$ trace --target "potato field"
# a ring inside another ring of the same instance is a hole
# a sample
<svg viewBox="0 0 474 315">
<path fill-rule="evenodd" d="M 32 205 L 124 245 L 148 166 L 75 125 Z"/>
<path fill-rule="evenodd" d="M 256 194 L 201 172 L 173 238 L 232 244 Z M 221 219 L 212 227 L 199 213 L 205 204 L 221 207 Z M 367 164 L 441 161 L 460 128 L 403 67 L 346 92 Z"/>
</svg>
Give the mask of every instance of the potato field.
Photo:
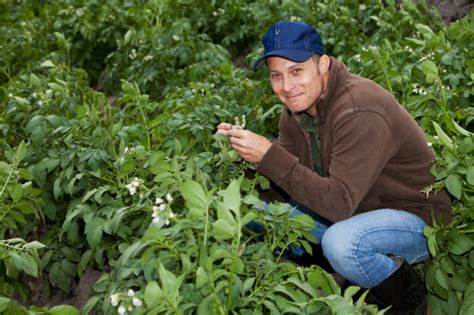
<svg viewBox="0 0 474 315">
<path fill-rule="evenodd" d="M 220 0 L 0 0 L 0 314 L 202 314 L 383 314 L 383 310 L 366 301 L 367 291 L 353 285 L 342 289 L 331 274 L 316 265 L 303 267 L 284 258 L 285 249 L 297 246 L 311 249 L 313 222 L 307 214 L 289 218 L 288 204 L 275 202 L 268 206 L 271 216 L 255 209 L 264 207 L 258 193 L 269 188 L 269 180 L 256 172 L 253 164 L 241 161 L 225 136 L 214 135 L 219 122 L 231 122 L 275 140 L 278 134 L 278 121 L 283 106 L 273 94 L 266 70 L 254 72 L 251 67 L 264 50 L 260 40 L 270 25 L 278 20 L 305 21 L 315 26 L 321 34 L 327 54 L 341 59 L 353 73 L 374 80 L 394 95 L 419 123 L 437 157 L 432 171 L 437 183 L 425 192 L 446 188 L 452 200 L 452 223 L 424 228 L 432 257 L 416 267 L 424 275 L 431 315 L 474 313 L 474 11 L 449 25 L 442 22 L 439 12 L 422 1 L 368 0 Z M 264 228 L 260 235 L 248 229 L 247 223 L 254 221 Z"/>
</svg>

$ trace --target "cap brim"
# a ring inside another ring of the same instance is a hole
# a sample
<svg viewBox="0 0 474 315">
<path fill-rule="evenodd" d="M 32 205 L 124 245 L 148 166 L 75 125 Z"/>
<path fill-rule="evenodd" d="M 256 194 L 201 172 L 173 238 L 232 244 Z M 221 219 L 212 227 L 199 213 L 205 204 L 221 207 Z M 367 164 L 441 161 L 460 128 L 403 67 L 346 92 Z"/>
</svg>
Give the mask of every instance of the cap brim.
<svg viewBox="0 0 474 315">
<path fill-rule="evenodd" d="M 260 69 L 263 65 L 268 57 L 275 56 L 281 57 L 292 61 L 299 62 L 303 62 L 307 60 L 312 57 L 315 53 L 315 52 L 299 50 L 295 49 L 278 49 L 280 50 L 275 50 L 264 55 L 255 62 L 253 67 L 254 71 L 256 71 Z"/>
</svg>

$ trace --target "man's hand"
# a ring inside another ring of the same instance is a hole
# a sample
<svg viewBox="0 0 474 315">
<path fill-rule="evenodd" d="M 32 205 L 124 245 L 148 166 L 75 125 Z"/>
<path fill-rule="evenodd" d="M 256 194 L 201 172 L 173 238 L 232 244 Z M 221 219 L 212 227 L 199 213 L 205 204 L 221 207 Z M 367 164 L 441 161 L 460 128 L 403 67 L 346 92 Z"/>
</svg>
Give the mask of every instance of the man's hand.
<svg viewBox="0 0 474 315">
<path fill-rule="evenodd" d="M 232 148 L 239 154 L 241 158 L 248 162 L 255 163 L 259 163 L 273 143 L 266 138 L 262 136 L 247 130 L 243 130 L 240 126 L 234 126 L 228 123 L 222 123 L 218 125 L 217 133 L 222 134 L 229 136 Z"/>
</svg>

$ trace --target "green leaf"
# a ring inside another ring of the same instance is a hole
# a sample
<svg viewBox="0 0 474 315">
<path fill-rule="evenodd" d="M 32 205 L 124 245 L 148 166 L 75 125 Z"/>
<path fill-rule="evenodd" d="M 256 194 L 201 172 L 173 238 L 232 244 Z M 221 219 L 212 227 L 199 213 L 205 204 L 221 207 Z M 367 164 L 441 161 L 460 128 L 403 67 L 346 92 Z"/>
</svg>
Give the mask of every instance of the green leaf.
<svg viewBox="0 0 474 315">
<path fill-rule="evenodd" d="M 12 186 L 10 191 L 10 195 L 13 200 L 14 203 L 17 203 L 22 198 L 23 194 L 23 188 L 21 184 L 16 184 Z"/>
<path fill-rule="evenodd" d="M 460 200 L 462 196 L 462 182 L 459 176 L 454 174 L 450 174 L 445 180 L 445 185 L 449 193 L 450 193 L 455 197 Z"/>
<path fill-rule="evenodd" d="M 133 31 L 131 30 L 129 30 L 125 33 L 124 38 L 124 43 L 127 44 L 129 43 L 133 35 Z"/>
<path fill-rule="evenodd" d="M 225 204 L 221 202 L 217 202 L 216 205 L 217 211 L 217 215 L 218 219 L 221 219 L 231 226 L 235 226 L 237 223 L 234 218 L 234 217 L 230 211 L 225 205 Z"/>
<path fill-rule="evenodd" d="M 426 80 L 428 83 L 432 83 L 435 82 L 438 77 L 438 72 L 435 63 L 430 60 L 427 60 L 422 63 L 423 72 L 424 72 L 426 76 Z"/>
<path fill-rule="evenodd" d="M 37 250 L 45 247 L 47 246 L 37 241 L 33 241 L 24 245 L 24 248 Z"/>
<path fill-rule="evenodd" d="M 207 274 L 204 268 L 199 266 L 196 272 L 196 288 L 198 289 L 205 285 L 205 284 L 209 282 L 209 279 Z"/>
<path fill-rule="evenodd" d="M 448 275 L 442 269 L 438 268 L 435 272 L 435 278 L 439 285 L 443 288 L 447 290 L 449 289 L 448 279 Z"/>
<path fill-rule="evenodd" d="M 474 166 L 469 166 L 467 172 L 467 178 L 466 178 L 468 183 L 472 185 L 474 185 Z"/>
<path fill-rule="evenodd" d="M 22 270 L 27 274 L 31 276 L 36 277 L 38 276 L 38 265 L 34 258 L 28 255 L 24 254 L 18 254 L 14 252 L 10 252 L 10 256 L 13 262 L 19 270 Z"/>
<path fill-rule="evenodd" d="M 88 315 L 94 308 L 97 303 L 101 301 L 101 297 L 100 297 L 96 295 L 89 299 L 82 308 L 82 311 L 83 315 Z"/>
<path fill-rule="evenodd" d="M 459 315 L 469 315 L 474 314 L 474 281 L 471 281 L 468 286 L 464 293 L 464 297 L 461 303 L 459 310 Z"/>
<path fill-rule="evenodd" d="M 468 137 L 472 135 L 472 133 L 465 129 L 460 126 L 456 121 L 452 120 L 452 122 L 457 132 L 461 135 L 466 136 Z"/>
<path fill-rule="evenodd" d="M 244 226 L 250 222 L 256 219 L 258 216 L 255 212 L 251 211 L 247 213 L 246 213 L 244 217 L 241 220 L 241 226 Z"/>
<path fill-rule="evenodd" d="M 53 315 L 79 315 L 80 313 L 78 309 L 72 306 L 68 305 L 60 305 L 52 308 L 51 307 L 50 314 Z"/>
<path fill-rule="evenodd" d="M 26 145 L 24 141 L 22 141 L 17 148 L 15 155 L 15 158 L 17 162 L 21 161 L 25 158 L 26 154 L 26 149 L 27 151 Z"/>
<path fill-rule="evenodd" d="M 50 68 L 55 66 L 54 64 L 51 60 L 47 60 L 43 62 L 43 64 L 42 62 L 40 66 L 46 68 Z"/>
<path fill-rule="evenodd" d="M 147 284 L 147 285 L 145 289 L 144 296 L 144 301 L 146 305 L 150 308 L 154 306 L 159 303 L 159 301 L 163 294 L 162 291 L 160 287 L 156 281 L 152 281 Z"/>
<path fill-rule="evenodd" d="M 432 123 L 439 138 L 441 142 L 442 143 L 448 147 L 451 148 L 453 148 L 453 143 L 451 139 L 449 137 L 442 129 L 439 124 L 434 121 L 432 121 Z"/>
<path fill-rule="evenodd" d="M 166 269 L 163 265 L 164 264 L 160 264 L 159 267 L 159 277 L 161 281 L 162 285 L 162 288 L 164 292 L 170 292 L 176 281 L 176 276 L 171 272 Z"/>
<path fill-rule="evenodd" d="M 225 240 L 233 238 L 236 233 L 236 228 L 230 225 L 225 221 L 222 219 L 218 219 L 217 221 L 212 224 L 213 225 L 212 236 L 219 240 Z"/>
<path fill-rule="evenodd" d="M 208 205 L 207 196 L 200 184 L 194 181 L 189 181 L 180 185 L 179 189 L 182 195 L 185 200 L 186 205 L 189 209 L 191 218 L 201 217 L 207 213 Z"/>
<path fill-rule="evenodd" d="M 35 74 L 31 73 L 30 74 L 29 82 L 31 86 L 35 88 L 39 88 L 41 85 L 41 81 Z"/>
<path fill-rule="evenodd" d="M 344 292 L 344 299 L 349 302 L 353 301 L 352 300 L 352 298 L 361 288 L 357 286 L 349 286 Z"/>
<path fill-rule="evenodd" d="M 99 244 L 102 237 L 103 231 L 103 227 L 105 223 L 103 219 L 95 217 L 96 218 L 93 218 L 87 222 L 85 228 L 86 238 L 91 248 L 95 247 Z"/>
<path fill-rule="evenodd" d="M 238 180 L 232 180 L 232 181 L 228 187 L 224 192 L 223 201 L 227 208 L 233 211 L 237 215 L 239 215 L 240 211 L 241 198 L 240 191 L 240 181 Z"/>
<path fill-rule="evenodd" d="M 214 297 L 211 295 L 209 295 L 203 299 L 200 303 L 198 307 L 197 314 L 200 315 L 210 314 L 214 314 L 213 307 L 212 298 Z"/>
<path fill-rule="evenodd" d="M 0 297 L 0 312 L 3 312 L 8 306 L 11 300 L 11 299 L 1 296 Z"/>
<path fill-rule="evenodd" d="M 474 246 L 474 241 L 471 236 L 470 236 L 462 234 L 456 236 L 453 241 L 449 243 L 448 248 L 450 252 L 456 255 L 461 255 L 465 253 L 470 251 Z"/>
</svg>

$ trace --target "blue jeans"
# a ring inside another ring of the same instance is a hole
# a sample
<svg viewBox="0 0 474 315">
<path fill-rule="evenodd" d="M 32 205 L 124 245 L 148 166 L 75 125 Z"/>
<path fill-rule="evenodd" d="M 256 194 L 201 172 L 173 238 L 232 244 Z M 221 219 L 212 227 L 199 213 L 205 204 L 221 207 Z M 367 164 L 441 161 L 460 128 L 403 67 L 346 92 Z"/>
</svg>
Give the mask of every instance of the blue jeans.
<svg viewBox="0 0 474 315">
<path fill-rule="evenodd" d="M 371 288 L 376 286 L 393 273 L 398 268 L 398 264 L 390 255 L 401 256 L 410 264 L 421 262 L 429 258 L 429 253 L 423 231 L 426 224 L 420 217 L 405 211 L 390 209 L 381 209 L 359 214 L 333 224 L 301 205 L 291 202 L 294 207 L 292 216 L 303 213 L 310 215 L 315 220 L 316 228 L 310 231 L 322 245 L 323 254 L 328 260 L 333 269 L 338 273 L 355 284 L 364 288 Z"/>
</svg>

